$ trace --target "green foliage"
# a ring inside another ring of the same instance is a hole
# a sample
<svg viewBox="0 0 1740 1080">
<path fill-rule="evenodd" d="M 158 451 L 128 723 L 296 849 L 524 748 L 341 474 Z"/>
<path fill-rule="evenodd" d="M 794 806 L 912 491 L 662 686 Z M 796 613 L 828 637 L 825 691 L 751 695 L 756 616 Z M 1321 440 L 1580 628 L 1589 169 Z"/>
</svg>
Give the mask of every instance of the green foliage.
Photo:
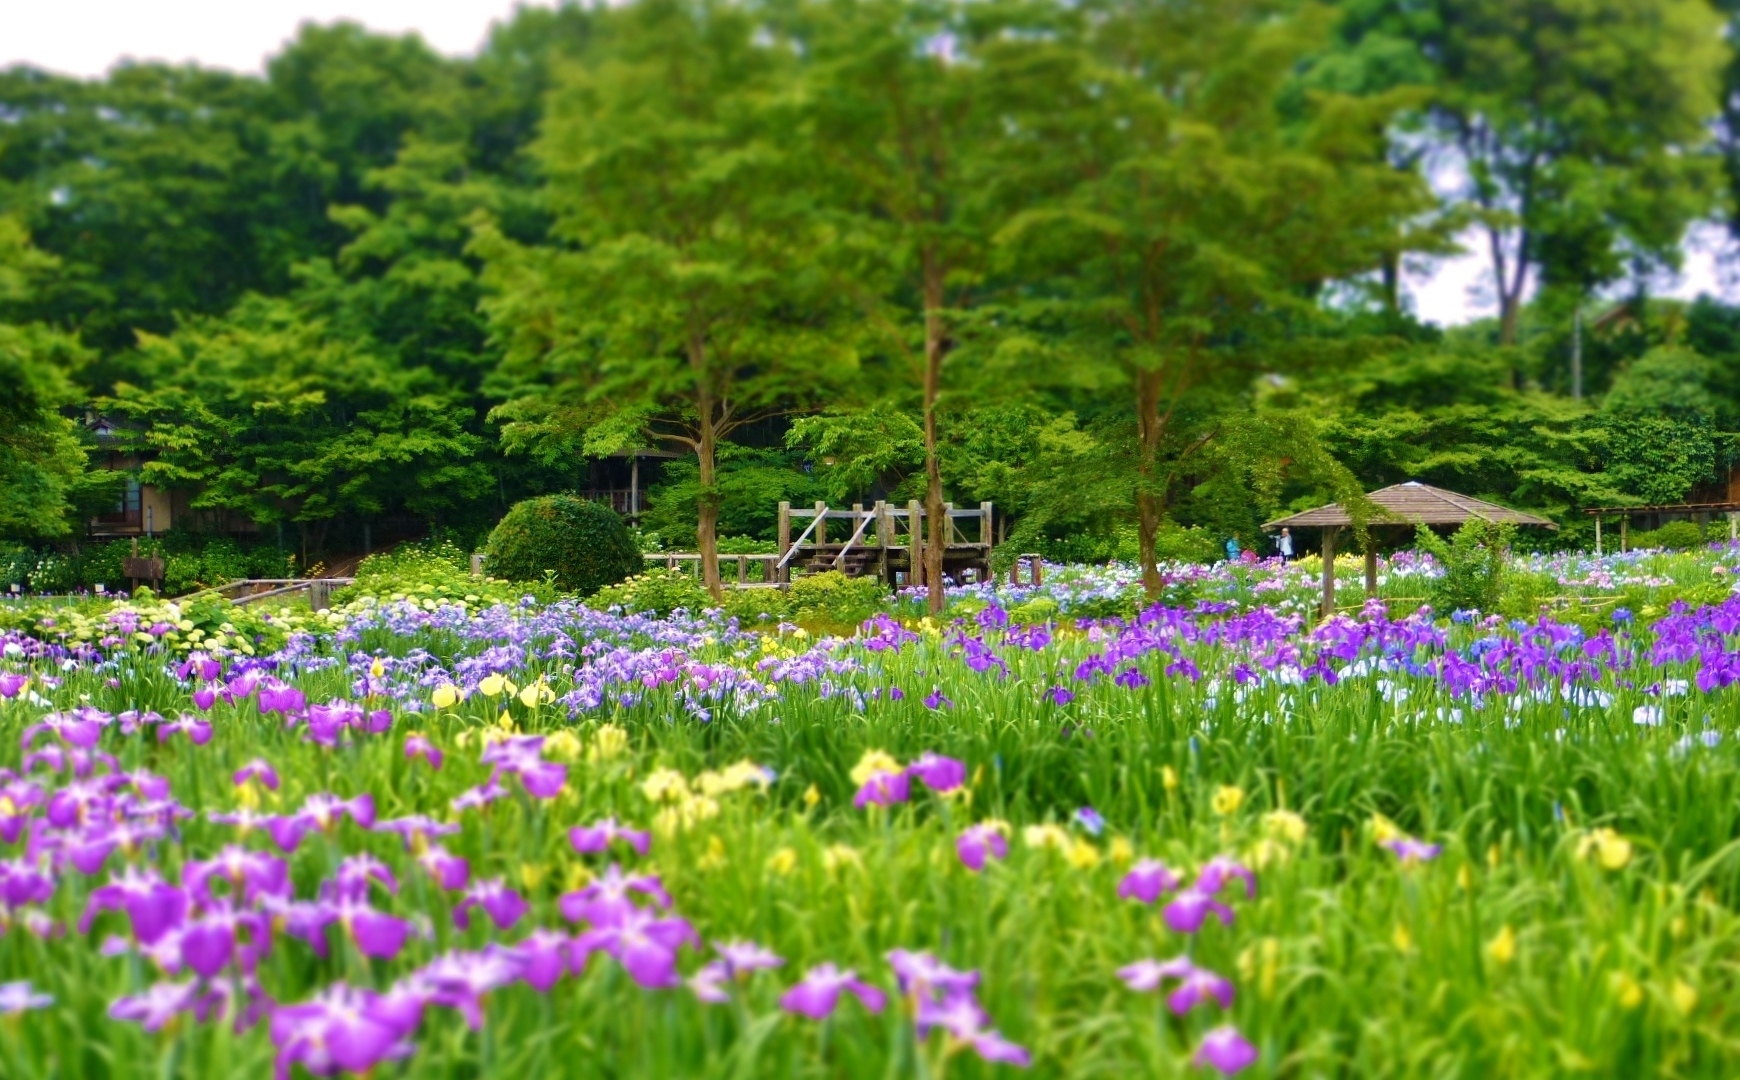
<svg viewBox="0 0 1740 1080">
<path fill-rule="evenodd" d="M 475 579 L 470 574 L 470 552 L 449 541 L 432 540 L 427 542 L 403 544 L 390 551 L 371 555 L 360 563 L 354 575 L 354 584 L 334 594 L 334 604 L 344 604 L 363 597 L 390 600 L 403 597 L 415 600 L 464 600 L 470 602 L 512 602 L 527 591 L 521 586 L 495 578 Z"/>
<path fill-rule="evenodd" d="M 664 617 L 679 609 L 696 614 L 712 605 L 706 590 L 694 576 L 675 569 L 656 568 L 627 578 L 619 583 L 599 590 L 589 598 L 588 604 L 599 609 L 617 608 L 625 612 L 650 614 Z"/>
<path fill-rule="evenodd" d="M 849 577 L 837 571 L 827 571 L 819 574 L 805 574 L 795 578 L 789 588 L 787 609 L 789 618 L 800 623 L 836 626 L 854 626 L 878 612 L 888 595 L 888 589 L 875 577 Z"/>
<path fill-rule="evenodd" d="M 535 582 L 550 574 L 556 587 L 585 597 L 639 573 L 644 567 L 643 555 L 620 517 L 607 506 L 566 495 L 552 495 L 517 503 L 491 533 L 486 550 L 486 572 L 516 582 Z"/>
<path fill-rule="evenodd" d="M 1471 518 L 1459 528 L 1447 542 L 1425 526 L 1417 526 L 1415 550 L 1431 554 L 1443 569 L 1443 574 L 1432 584 L 1431 603 L 1440 613 L 1464 610 L 1497 611 L 1505 589 L 1510 548 L 1514 535 L 1513 526 Z"/>
<path fill-rule="evenodd" d="M 824 493 L 820 485 L 798 468 L 796 453 L 724 444 L 720 447 L 714 489 L 717 505 L 718 551 L 727 553 L 726 536 L 738 541 L 773 542 L 777 528 L 778 503 L 785 500 L 799 506 L 811 505 Z M 696 550 L 694 533 L 702 490 L 698 464 L 692 460 L 675 460 L 664 464 L 660 483 L 647 491 L 648 508 L 642 519 L 643 526 L 655 530 L 666 543 L 679 550 Z M 730 553 L 751 553 L 739 546 L 730 548 Z"/>
<path fill-rule="evenodd" d="M 1664 524 L 1659 529 L 1630 532 L 1628 539 L 1628 546 L 1634 550 L 1639 549 L 1658 548 L 1673 551 L 1688 550 L 1699 546 L 1705 542 L 1704 531 L 1693 521 L 1674 521 Z"/>
</svg>

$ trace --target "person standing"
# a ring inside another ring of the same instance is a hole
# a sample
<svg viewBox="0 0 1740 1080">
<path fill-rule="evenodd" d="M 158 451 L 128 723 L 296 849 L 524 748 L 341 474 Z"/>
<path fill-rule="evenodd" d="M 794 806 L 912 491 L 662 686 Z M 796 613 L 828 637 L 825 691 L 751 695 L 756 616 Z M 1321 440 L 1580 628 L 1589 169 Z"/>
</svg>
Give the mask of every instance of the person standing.
<svg viewBox="0 0 1740 1080">
<path fill-rule="evenodd" d="M 1294 560 L 1295 552 L 1293 539 L 1288 528 L 1283 527 L 1276 542 L 1278 551 L 1283 563 L 1289 563 Z"/>
<path fill-rule="evenodd" d="M 1241 552 L 1240 546 L 1236 537 L 1229 537 L 1226 542 L 1225 547 L 1226 557 L 1228 562 L 1238 562 Z"/>
</svg>

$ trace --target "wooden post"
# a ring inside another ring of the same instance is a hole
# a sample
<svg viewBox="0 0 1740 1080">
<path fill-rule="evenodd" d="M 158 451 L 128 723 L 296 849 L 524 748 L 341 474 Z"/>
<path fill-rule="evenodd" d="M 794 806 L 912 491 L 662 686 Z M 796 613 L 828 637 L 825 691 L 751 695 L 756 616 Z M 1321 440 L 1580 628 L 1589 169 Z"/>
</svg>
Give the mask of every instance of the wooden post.
<svg viewBox="0 0 1740 1080">
<path fill-rule="evenodd" d="M 1042 556 L 1035 554 L 1030 561 L 1032 583 L 1035 587 L 1042 585 L 1043 571 L 1043 560 Z"/>
<path fill-rule="evenodd" d="M 1731 544 L 1740 538 L 1740 513 L 1730 511 L 1726 514 L 1729 525 L 1729 538 Z"/>
<path fill-rule="evenodd" d="M 827 506 L 825 502 L 818 500 L 815 506 L 816 516 L 816 523 L 814 535 L 814 544 L 818 547 L 826 543 L 826 522 Z"/>
<path fill-rule="evenodd" d="M 1628 549 L 1628 530 L 1629 514 L 1625 514 L 1621 516 L 1620 533 L 1620 541 L 1621 553 L 1625 553 Z"/>
<path fill-rule="evenodd" d="M 1598 557 L 1602 555 L 1602 516 L 1598 514 L 1594 516 L 1595 530 L 1595 553 Z M 1731 523 L 1734 515 L 1730 515 Z"/>
<path fill-rule="evenodd" d="M 778 553 L 783 560 L 791 545 L 790 537 L 791 531 L 791 505 L 789 501 L 781 501 L 778 508 L 777 529 L 777 539 Z M 780 583 L 789 583 L 789 566 L 780 568 L 774 579 Z"/>
<path fill-rule="evenodd" d="M 911 586 L 924 584 L 923 547 L 922 533 L 923 527 L 919 501 L 910 499 L 908 506 L 909 538 L 910 551 L 907 584 Z"/>
<path fill-rule="evenodd" d="M 1333 615 L 1335 604 L 1335 569 L 1334 565 L 1336 529 L 1327 525 L 1323 530 L 1322 549 L 1322 618 L 1327 619 Z"/>
<path fill-rule="evenodd" d="M 747 570 L 748 560 L 746 555 L 739 555 L 737 558 L 737 567 L 738 571 L 737 578 L 738 584 L 743 585 L 747 580 Z"/>
<path fill-rule="evenodd" d="M 629 505 L 629 515 L 632 520 L 637 522 L 639 514 L 639 451 L 631 451 L 631 481 Z"/>
<path fill-rule="evenodd" d="M 314 579 L 309 584 L 309 600 L 311 609 L 316 612 L 329 610 L 330 582 L 324 579 Z"/>
<path fill-rule="evenodd" d="M 1375 598 L 1377 594 L 1377 555 L 1374 543 L 1368 540 L 1364 552 L 1364 564 L 1365 590 L 1367 599 Z"/>
<path fill-rule="evenodd" d="M 979 582 L 995 585 L 996 579 L 991 570 L 991 555 L 994 538 L 994 522 L 993 503 L 984 500 L 981 504 L 980 542 L 983 548 L 983 562 L 976 572 Z"/>
<path fill-rule="evenodd" d="M 470 561 L 470 569 L 471 577 L 478 580 L 484 576 L 484 559 L 485 557 L 483 553 L 472 553 Z"/>
</svg>

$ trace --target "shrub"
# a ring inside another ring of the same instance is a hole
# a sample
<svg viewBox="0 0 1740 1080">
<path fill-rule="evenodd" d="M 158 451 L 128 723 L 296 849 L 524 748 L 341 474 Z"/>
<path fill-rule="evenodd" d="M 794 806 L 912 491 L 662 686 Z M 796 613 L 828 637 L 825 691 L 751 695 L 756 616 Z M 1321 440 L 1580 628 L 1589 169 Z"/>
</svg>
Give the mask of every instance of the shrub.
<svg viewBox="0 0 1740 1080">
<path fill-rule="evenodd" d="M 1416 548 L 1432 555 L 1444 569 L 1444 574 L 1433 583 L 1432 604 L 1441 614 L 1461 610 L 1496 611 L 1501 599 L 1513 530 L 1512 526 L 1471 518 L 1447 542 L 1423 526 L 1417 527 Z"/>
<path fill-rule="evenodd" d="M 828 571 L 818 574 L 807 574 L 794 579 L 788 594 L 790 616 L 795 620 L 856 625 L 879 611 L 887 595 L 887 589 L 880 580 L 872 577 L 851 578 L 837 571 Z"/>
<path fill-rule="evenodd" d="M 536 582 L 551 574 L 557 588 L 587 596 L 639 573 L 645 565 L 641 550 L 620 517 L 606 506 L 567 495 L 551 495 L 516 503 L 490 535 L 486 552 L 486 571 L 492 576 L 518 582 Z"/>
<path fill-rule="evenodd" d="M 664 618 L 679 608 L 694 613 L 710 607 L 710 597 L 697 579 L 679 570 L 659 568 L 626 579 L 620 583 L 603 588 L 592 594 L 588 602 L 591 606 L 602 609 L 616 606 L 627 612 L 653 614 Z"/>
<path fill-rule="evenodd" d="M 1633 533 L 1628 538 L 1628 545 L 1632 548 L 1659 548 L 1669 550 L 1687 550 L 1701 545 L 1704 539 L 1703 531 L 1696 523 L 1689 521 L 1672 521 L 1655 530 Z"/>
</svg>

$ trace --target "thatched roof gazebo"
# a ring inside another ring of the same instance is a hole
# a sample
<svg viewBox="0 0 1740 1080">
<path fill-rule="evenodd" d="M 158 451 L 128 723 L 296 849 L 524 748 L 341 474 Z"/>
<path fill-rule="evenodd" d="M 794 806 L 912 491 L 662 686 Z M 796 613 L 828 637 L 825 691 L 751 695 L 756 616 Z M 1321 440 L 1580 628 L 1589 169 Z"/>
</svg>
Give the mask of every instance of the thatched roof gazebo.
<svg viewBox="0 0 1740 1080">
<path fill-rule="evenodd" d="M 1366 497 L 1378 511 L 1367 518 L 1367 527 L 1391 525 L 1460 525 L 1474 519 L 1517 525 L 1558 528 L 1553 522 L 1545 518 L 1414 481 L 1410 481 L 1370 492 Z M 1335 587 L 1333 566 L 1336 534 L 1340 528 L 1354 525 L 1353 515 L 1340 504 L 1330 504 L 1263 524 L 1265 532 L 1286 528 L 1323 528 L 1323 616 L 1333 614 Z M 1366 596 L 1376 596 L 1376 547 L 1368 540 L 1364 550 Z"/>
</svg>

